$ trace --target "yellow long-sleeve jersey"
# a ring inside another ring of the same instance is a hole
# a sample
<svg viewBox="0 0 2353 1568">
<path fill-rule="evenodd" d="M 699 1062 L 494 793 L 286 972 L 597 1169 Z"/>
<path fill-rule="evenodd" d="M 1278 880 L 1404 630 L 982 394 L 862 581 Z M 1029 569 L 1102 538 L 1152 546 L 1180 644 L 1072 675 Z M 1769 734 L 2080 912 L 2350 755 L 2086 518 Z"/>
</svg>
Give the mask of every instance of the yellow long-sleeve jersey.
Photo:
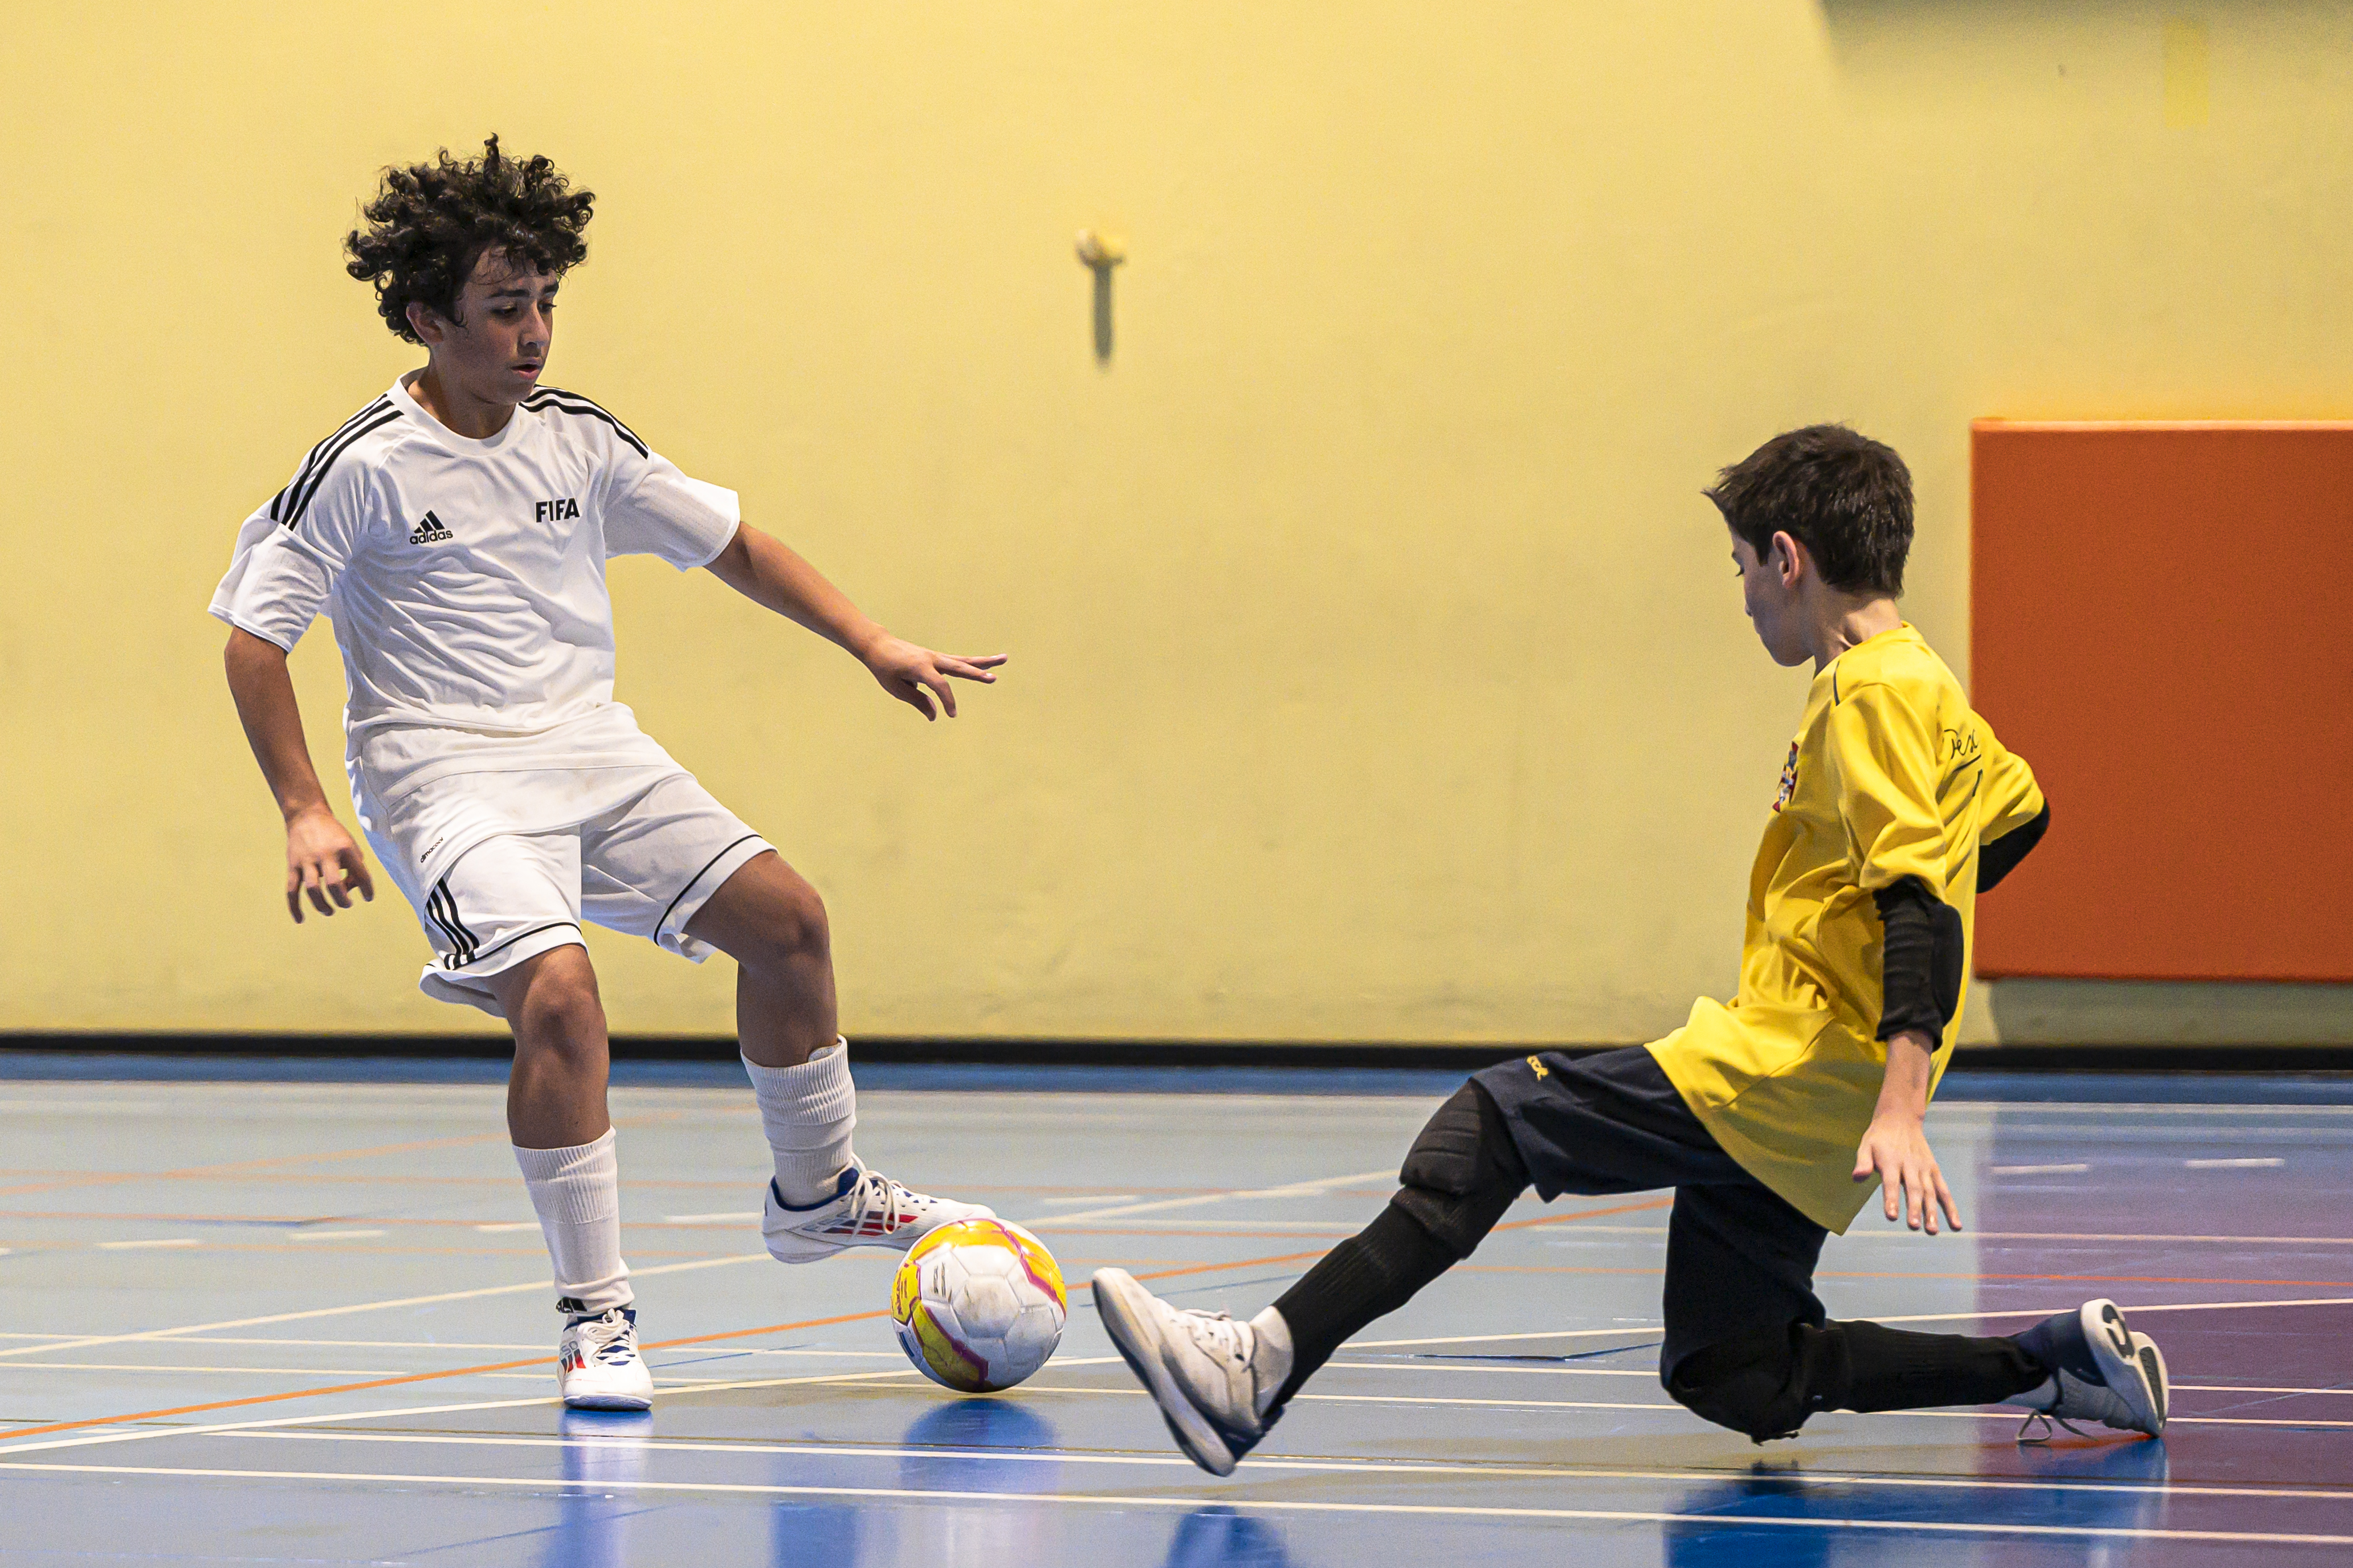
<svg viewBox="0 0 2353 1568">
<path fill-rule="evenodd" d="M 1694 1112 L 1741 1165 L 1818 1223 L 1841 1233 L 1876 1189 L 1851 1181 L 1853 1156 L 1875 1107 L 1887 1059 L 1881 1040 L 1883 925 L 1873 895 L 1911 878 L 1959 916 L 1966 977 L 1980 847 L 2028 824 L 2043 810 L 2043 797 L 2026 763 L 2004 750 L 1942 660 L 1909 624 L 1849 648 L 1815 677 L 1752 874 L 1737 1000 L 1727 1005 L 1699 1000 L 1685 1026 L 1649 1047 Z M 1957 1000 L 1933 1058 L 1939 1081 L 1958 1031 Z"/>
</svg>

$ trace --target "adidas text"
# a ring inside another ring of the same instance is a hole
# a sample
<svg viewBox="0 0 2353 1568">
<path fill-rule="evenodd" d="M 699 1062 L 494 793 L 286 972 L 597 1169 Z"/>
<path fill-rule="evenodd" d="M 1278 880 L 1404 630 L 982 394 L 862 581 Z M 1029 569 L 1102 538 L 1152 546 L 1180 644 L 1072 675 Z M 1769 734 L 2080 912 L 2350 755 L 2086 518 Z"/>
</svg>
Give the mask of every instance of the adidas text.
<svg viewBox="0 0 2353 1568">
<path fill-rule="evenodd" d="M 429 510 L 409 535 L 411 544 L 425 544 L 450 541 L 454 536 L 440 521 Z"/>
</svg>

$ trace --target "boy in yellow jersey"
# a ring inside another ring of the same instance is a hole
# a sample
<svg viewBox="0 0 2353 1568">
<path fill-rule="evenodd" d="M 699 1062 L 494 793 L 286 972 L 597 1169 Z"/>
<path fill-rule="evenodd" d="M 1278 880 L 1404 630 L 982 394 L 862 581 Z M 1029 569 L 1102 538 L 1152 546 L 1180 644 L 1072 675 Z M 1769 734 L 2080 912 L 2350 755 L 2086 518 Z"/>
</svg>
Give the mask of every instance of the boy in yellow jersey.
<svg viewBox="0 0 2353 1568">
<path fill-rule="evenodd" d="M 1575 1059 L 1547 1052 L 1480 1071 L 1440 1110 L 1407 1154 L 1398 1192 L 1379 1216 L 1250 1321 L 1167 1307 L 1118 1268 L 1094 1275 L 1094 1296 L 1114 1343 L 1155 1397 L 1181 1447 L 1208 1470 L 1228 1474 L 1340 1343 L 1467 1256 L 1529 1184 L 1544 1198 L 1674 1188 L 1665 1268 L 1661 1380 L 1679 1404 L 1759 1442 L 1793 1435 L 1812 1412 L 2000 1403 L 2157 1436 L 2166 1421 L 2167 1375 L 2158 1348 L 2103 1300 L 2000 1339 L 1919 1333 L 1829 1318 L 1811 1284 L 1823 1239 L 1846 1229 L 1878 1184 L 1885 1216 L 1930 1234 L 1960 1224 L 1922 1123 L 1957 1035 L 1977 893 L 1999 883 L 2044 833 L 2051 814 L 2028 764 L 2005 750 L 1896 604 L 1913 530 L 1909 473 L 1894 451 L 1840 426 L 1818 426 L 1776 437 L 1708 490 L 1728 526 L 1748 616 L 1776 662 L 1816 668 L 1752 873 L 1737 999 L 1696 1002 L 1684 1026 L 1652 1045 Z"/>
</svg>

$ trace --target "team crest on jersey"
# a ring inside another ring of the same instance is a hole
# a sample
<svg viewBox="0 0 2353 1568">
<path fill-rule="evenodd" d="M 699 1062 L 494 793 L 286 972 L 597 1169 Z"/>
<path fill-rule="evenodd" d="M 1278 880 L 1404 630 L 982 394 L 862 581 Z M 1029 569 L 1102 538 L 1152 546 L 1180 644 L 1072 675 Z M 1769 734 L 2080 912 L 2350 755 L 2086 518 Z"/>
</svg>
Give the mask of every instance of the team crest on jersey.
<svg viewBox="0 0 2353 1568">
<path fill-rule="evenodd" d="M 535 521 L 541 522 L 578 519 L 579 513 L 576 500 L 571 497 L 535 502 Z"/>
<path fill-rule="evenodd" d="M 1799 747 L 1798 742 L 1793 742 L 1781 773 L 1772 809 L 1777 814 L 1783 810 L 1792 799 L 1797 786 Z"/>
<path fill-rule="evenodd" d="M 409 543 L 419 545 L 450 541 L 455 537 L 429 509 L 409 535 Z"/>
</svg>

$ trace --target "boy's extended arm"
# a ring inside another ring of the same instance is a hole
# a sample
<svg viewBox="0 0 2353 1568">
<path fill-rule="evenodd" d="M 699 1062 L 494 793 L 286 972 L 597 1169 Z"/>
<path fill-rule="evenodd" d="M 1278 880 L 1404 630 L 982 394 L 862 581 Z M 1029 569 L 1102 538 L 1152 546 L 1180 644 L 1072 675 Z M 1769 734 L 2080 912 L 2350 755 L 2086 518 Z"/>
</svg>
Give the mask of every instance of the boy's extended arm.
<svg viewBox="0 0 2353 1568">
<path fill-rule="evenodd" d="M 1005 655 L 956 658 L 924 648 L 896 637 L 858 610 L 851 601 L 803 558 L 774 538 L 744 523 L 708 567 L 713 574 L 747 597 L 837 644 L 861 660 L 886 691 L 920 710 L 927 720 L 934 718 L 934 694 L 949 718 L 957 714 L 950 677 L 994 684 L 994 669 L 1007 661 Z"/>
<path fill-rule="evenodd" d="M 1852 1178 L 1859 1183 L 1877 1178 L 1883 1184 L 1883 1212 L 1891 1222 L 1898 1217 L 1900 1191 L 1903 1213 L 1910 1228 L 1935 1235 L 1939 1206 L 1953 1231 L 1963 1228 L 1952 1197 L 1925 1133 L 1925 1116 L 1933 1078 L 1933 1055 L 1937 1041 L 1924 1031 L 1912 1029 L 1887 1037 L 1885 1075 L 1873 1120 L 1859 1145 Z"/>
<path fill-rule="evenodd" d="M 237 628 L 231 633 L 224 656 L 227 681 L 249 742 L 285 820 L 288 835 L 286 894 L 290 913 L 299 924 L 303 919 L 302 901 L 305 893 L 321 914 L 332 916 L 336 907 L 350 908 L 352 889 L 372 902 L 372 879 L 362 850 L 330 809 L 310 757 L 284 651 L 265 639 Z"/>
</svg>

